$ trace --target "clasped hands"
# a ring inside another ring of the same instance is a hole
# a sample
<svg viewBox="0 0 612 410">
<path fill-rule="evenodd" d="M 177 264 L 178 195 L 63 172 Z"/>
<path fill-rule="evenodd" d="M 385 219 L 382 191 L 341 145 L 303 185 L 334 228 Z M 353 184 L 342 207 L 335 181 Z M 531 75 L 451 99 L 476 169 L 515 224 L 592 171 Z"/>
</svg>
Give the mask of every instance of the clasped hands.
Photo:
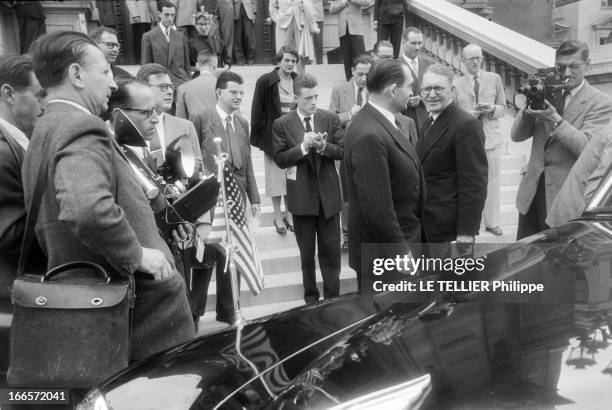
<svg viewBox="0 0 612 410">
<path fill-rule="evenodd" d="M 316 152 L 320 153 L 325 149 L 326 145 L 327 136 L 327 132 L 323 133 L 313 132 L 307 132 L 304 134 L 304 138 L 303 142 L 305 150 L 308 151 L 312 146 Z"/>
<path fill-rule="evenodd" d="M 555 124 L 562 120 L 562 116 L 558 113 L 556 109 L 551 103 L 544 99 L 545 105 L 545 110 L 536 110 L 529 108 L 530 107 L 525 108 L 525 113 L 534 118 L 551 124 Z"/>
</svg>

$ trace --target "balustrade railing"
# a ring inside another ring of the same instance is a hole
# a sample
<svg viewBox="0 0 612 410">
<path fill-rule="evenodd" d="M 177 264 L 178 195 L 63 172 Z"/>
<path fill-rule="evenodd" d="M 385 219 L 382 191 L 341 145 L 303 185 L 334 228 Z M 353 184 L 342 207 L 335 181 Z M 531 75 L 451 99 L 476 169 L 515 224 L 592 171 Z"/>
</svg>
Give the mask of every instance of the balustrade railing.
<svg viewBox="0 0 612 410">
<path fill-rule="evenodd" d="M 512 101 L 517 89 L 526 78 L 541 68 L 554 66 L 554 49 L 546 45 L 484 18 L 445 0 L 406 0 L 406 5 L 414 24 L 424 32 L 424 49 L 432 56 L 458 73 L 466 71 L 461 61 L 461 49 L 471 42 L 479 45 L 483 51 L 485 70 L 499 73 L 504 84 L 509 106 L 513 106 Z"/>
</svg>

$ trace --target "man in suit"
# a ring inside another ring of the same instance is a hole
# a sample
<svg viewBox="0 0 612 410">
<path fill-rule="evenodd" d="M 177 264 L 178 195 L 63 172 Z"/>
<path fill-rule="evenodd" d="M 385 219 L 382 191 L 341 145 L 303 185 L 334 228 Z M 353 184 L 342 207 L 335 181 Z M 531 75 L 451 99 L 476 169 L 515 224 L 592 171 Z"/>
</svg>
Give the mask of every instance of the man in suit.
<svg viewBox="0 0 612 410">
<path fill-rule="evenodd" d="M 580 216 L 588 203 L 592 198 L 602 180 L 609 174 L 612 163 L 612 123 L 608 123 L 608 125 L 595 132 L 572 167 L 567 177 L 547 213 L 546 224 L 551 227 L 558 227 Z"/>
<path fill-rule="evenodd" d="M 253 65 L 255 60 L 255 50 L 256 46 L 255 29 L 255 18 L 257 9 L 255 0 L 234 0 L 234 58 L 237 65 L 245 65 L 243 64 Z"/>
<path fill-rule="evenodd" d="M 362 12 L 364 7 L 369 7 L 373 4 L 373 0 L 337 0 L 329 2 L 329 12 L 332 14 L 339 13 L 338 20 L 338 31 L 340 42 L 340 47 L 343 57 L 346 80 L 348 81 L 351 77 L 351 65 L 354 57 L 365 52 L 365 46 L 364 37 L 365 29 L 362 22 Z"/>
<path fill-rule="evenodd" d="M 243 79 L 236 73 L 229 71 L 220 73 L 216 83 L 217 103 L 213 109 L 201 112 L 194 116 L 193 121 L 201 138 L 205 169 L 209 172 L 217 172 L 217 165 L 214 158 L 217 152 L 215 138 L 220 138 L 222 151 L 228 154 L 229 165 L 236 181 L 244 195 L 245 204 L 250 204 L 250 210 L 253 217 L 258 216 L 260 211 L 260 197 L 254 174 L 249 141 L 249 129 L 248 122 L 243 118 L 239 116 L 238 112 L 244 93 Z M 211 247 L 207 247 L 204 256 L 205 274 L 208 279 L 199 293 L 202 306 L 205 307 L 208 284 L 216 261 L 216 269 L 217 301 L 216 305 L 217 321 L 233 323 L 235 319 L 235 313 L 233 307 L 230 277 L 224 272 L 225 258 Z"/>
<path fill-rule="evenodd" d="M 319 265 L 323 279 L 324 299 L 339 295 L 340 253 L 340 227 L 339 214 L 341 210 L 341 199 L 339 181 L 334 162 L 343 158 L 342 132 L 339 117 L 329 111 L 317 109 L 318 92 L 316 79 L 312 75 L 304 74 L 294 80 L 294 91 L 297 108 L 274 121 L 272 129 L 274 160 L 280 168 L 287 169 L 287 204 L 293 218 L 296 240 L 299 246 L 304 289 L 304 299 L 306 303 L 313 303 L 319 300 L 319 291 L 316 284 L 315 261 L 315 245 L 318 250 Z"/>
<path fill-rule="evenodd" d="M 43 112 L 44 92 L 34 74 L 30 56 L 0 56 L 0 63 L 0 313 L 11 314 L 10 290 L 17 271 L 20 249 L 25 227 L 26 217 L 21 176 L 21 167 L 35 121 Z M 5 373 L 8 367 L 9 337 L 9 324 L 0 328 L 0 373 Z M 32 262 L 39 262 L 41 271 L 45 268 L 44 256 L 36 246 L 37 252 L 30 252 L 28 273 L 37 272 L 32 267 Z"/>
<path fill-rule="evenodd" d="M 136 280 L 136 300 L 132 313 L 131 360 L 137 360 L 193 338 L 195 333 L 183 280 L 176 270 L 171 252 L 159 234 L 149 203 L 122 151 L 108 132 L 105 123 L 97 116 L 108 109 L 107 103 L 111 92 L 116 89 L 108 63 L 103 54 L 92 40 L 83 33 L 60 31 L 38 38 L 32 54 L 36 76 L 48 94 L 47 107 L 35 126 L 22 168 L 25 204 L 30 206 L 42 158 L 54 158 L 43 175 L 44 189 L 37 222 L 36 235 L 48 259 L 48 269 L 76 260 L 96 262 L 114 277 L 134 276 Z"/>
<path fill-rule="evenodd" d="M 404 42 L 403 54 L 401 59 L 410 69 L 414 80 L 412 84 L 413 95 L 408 101 L 407 106 L 402 113 L 415 121 L 416 129 L 420 131 L 428 116 L 427 110 L 421 96 L 421 84 L 423 76 L 429 66 L 435 63 L 429 58 L 421 55 L 421 51 L 423 44 L 423 34 L 418 28 L 410 27 L 405 29 L 403 36 Z"/>
<path fill-rule="evenodd" d="M 186 39 L 180 32 L 173 28 L 174 19 L 176 12 L 176 6 L 172 3 L 168 1 L 162 1 L 159 5 L 160 22 L 157 27 L 152 29 L 143 35 L 142 42 L 142 64 L 155 63 L 159 64 L 167 68 L 171 76 L 172 82 L 176 87 L 189 80 L 191 71 L 189 59 L 189 52 Z"/>
<path fill-rule="evenodd" d="M 555 65 L 561 69 L 560 73 L 569 81 L 569 91 L 565 96 L 563 113 L 559 113 L 553 105 L 547 102 L 545 110 L 534 110 L 528 107 L 520 111 L 513 124 L 510 138 L 517 143 L 533 137 L 530 158 L 520 184 L 516 202 L 519 213 L 517 238 L 520 239 L 549 228 L 545 222 L 548 211 L 573 165 L 594 133 L 609 122 L 612 111 L 612 103 L 606 95 L 592 87 L 583 77 L 590 63 L 588 45 L 577 41 L 568 41 L 561 44 L 556 51 Z"/>
<path fill-rule="evenodd" d="M 137 77 L 147 82 L 153 91 L 155 97 L 157 108 L 157 113 L 159 120 L 156 125 L 156 134 L 148 143 L 148 149 L 155 162 L 152 169 L 157 170 L 165 161 L 165 153 L 166 149 L 174 140 L 183 135 L 188 135 L 192 142 L 194 153 L 197 161 L 202 162 L 200 146 L 196 130 L 192 122 L 188 120 L 176 117 L 168 113 L 172 107 L 174 88 L 173 84 L 171 83 L 169 71 L 164 67 L 158 64 L 144 64 L 137 73 Z"/>
<path fill-rule="evenodd" d="M 488 166 L 488 177 L 487 194 L 482 218 L 486 230 L 498 236 L 503 235 L 500 225 L 500 164 L 504 141 L 500 128 L 499 121 L 506 113 L 506 101 L 504 89 L 501 79 L 498 74 L 481 70 L 483 59 L 481 48 L 474 44 L 470 44 L 462 50 L 462 58 L 468 72 L 461 77 L 456 78 L 454 82 L 456 100 L 460 108 L 478 118 L 482 123 L 486 139 L 485 144 Z"/>
<path fill-rule="evenodd" d="M 480 121 L 461 109 L 453 101 L 453 88 L 452 84 L 454 73 L 448 68 L 440 64 L 429 66 L 423 77 L 421 88 L 421 95 L 431 116 L 425 124 L 416 146 L 416 150 L 421 161 L 428 189 L 425 215 L 423 226 L 426 243 L 447 243 L 453 241 L 460 243 L 473 243 L 478 232 L 486 195 L 487 179 L 487 160 L 484 146 L 485 136 Z"/>
<path fill-rule="evenodd" d="M 388 40 L 392 43 L 394 51 L 394 58 L 398 59 L 402 35 L 404 24 L 404 4 L 403 0 L 375 0 L 374 7 L 374 29 L 377 33 L 377 41 Z"/>
<path fill-rule="evenodd" d="M 339 85 L 333 87 L 332 92 L 329 110 L 338 114 L 343 128 L 347 127 L 352 117 L 356 115 L 359 111 L 367 102 L 367 97 L 366 78 L 372 64 L 372 59 L 366 54 L 361 54 L 353 59 L 352 69 L 352 77 L 347 83 Z M 341 222 L 343 235 L 342 250 L 348 252 L 348 195 L 346 191 L 346 180 L 343 164 L 340 164 L 339 170 L 341 179 L 343 207 L 341 215 Z"/>
<path fill-rule="evenodd" d="M 112 72 L 114 77 L 125 76 L 130 76 L 129 72 L 115 65 L 116 60 L 119 55 L 120 45 L 117 38 L 116 31 L 110 27 L 100 26 L 88 33 L 88 36 L 93 39 L 104 54 L 111 67 Z"/>
<path fill-rule="evenodd" d="M 185 83 L 178 87 L 176 102 L 176 117 L 189 119 L 205 111 L 213 109 L 217 102 L 216 93 L 216 85 L 217 79 L 216 75 L 217 59 L 217 55 L 209 51 L 201 51 L 198 55 L 198 59 L 196 66 L 200 73 L 198 77 Z"/>
<path fill-rule="evenodd" d="M 390 41 L 385 40 L 381 40 L 376 42 L 373 48 L 372 53 L 372 57 L 375 62 L 382 59 L 390 59 L 394 58 L 394 48 Z"/>
<path fill-rule="evenodd" d="M 197 56 L 202 51 L 206 51 L 216 54 L 218 66 L 224 66 L 225 62 L 231 63 L 231 56 L 227 55 L 225 45 L 220 35 L 218 25 L 214 20 L 212 15 L 207 13 L 198 13 L 196 16 L 196 31 L 188 41 L 188 45 L 191 63 L 197 65 Z"/>
<path fill-rule="evenodd" d="M 404 107 L 411 94 L 412 75 L 407 67 L 396 60 L 382 60 L 374 64 L 368 77 L 367 85 L 369 94 L 368 102 L 353 119 L 346 132 L 345 156 L 344 160 L 348 184 L 349 206 L 349 264 L 357 273 L 359 287 L 361 288 L 361 276 L 367 274 L 361 267 L 361 244 L 374 243 L 386 243 L 407 244 L 420 242 L 425 198 L 425 185 L 419 159 L 409 139 L 417 137 L 412 119 L 397 115 Z"/>
</svg>

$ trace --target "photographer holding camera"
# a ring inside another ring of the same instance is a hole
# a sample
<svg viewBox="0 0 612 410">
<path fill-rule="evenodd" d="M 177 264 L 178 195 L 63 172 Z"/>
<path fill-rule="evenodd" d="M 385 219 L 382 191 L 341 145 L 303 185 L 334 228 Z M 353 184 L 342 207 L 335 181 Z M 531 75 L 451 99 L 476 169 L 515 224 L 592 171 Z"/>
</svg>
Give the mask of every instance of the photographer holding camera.
<svg viewBox="0 0 612 410">
<path fill-rule="evenodd" d="M 511 131 L 511 139 L 517 143 L 533 137 L 530 159 L 523 174 L 517 197 L 517 206 L 519 213 L 517 240 L 549 228 L 545 222 L 547 212 L 565 180 L 572 166 L 594 133 L 608 122 L 612 113 L 612 103 L 606 95 L 588 84 L 584 76 L 590 62 L 588 45 L 577 41 L 565 41 L 556 51 L 555 64 L 560 75 L 568 81 L 568 89 L 564 93 L 564 112 L 559 112 L 549 101 L 545 101 L 545 109 L 537 110 L 528 107 L 518 113 Z"/>
</svg>

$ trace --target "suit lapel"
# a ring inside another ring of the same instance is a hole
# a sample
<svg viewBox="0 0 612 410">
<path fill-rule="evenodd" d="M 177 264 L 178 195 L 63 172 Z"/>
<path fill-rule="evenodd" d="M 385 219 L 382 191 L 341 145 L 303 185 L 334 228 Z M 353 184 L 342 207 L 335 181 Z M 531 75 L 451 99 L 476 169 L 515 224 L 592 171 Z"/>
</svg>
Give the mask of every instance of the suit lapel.
<svg viewBox="0 0 612 410">
<path fill-rule="evenodd" d="M 344 89 L 346 101 L 348 102 L 348 107 L 349 111 L 355 104 L 356 106 L 356 101 L 354 89 L 354 84 L 352 80 L 351 79 Z"/>
<path fill-rule="evenodd" d="M 571 99 L 568 105 L 564 111 L 563 117 L 568 123 L 573 124 L 576 120 L 580 113 L 584 112 L 583 108 L 583 104 L 588 103 L 587 99 L 591 91 L 587 89 L 589 86 L 585 79 L 585 84 L 575 97 Z"/>
<path fill-rule="evenodd" d="M 422 163 L 424 163 L 428 154 L 438 141 L 446 132 L 448 129 L 446 118 L 454 108 L 454 103 L 441 113 L 432 125 L 427 135 L 422 135 L 417 144 L 417 153 L 418 153 Z"/>
<path fill-rule="evenodd" d="M 168 65 L 171 65 L 174 55 L 174 51 L 176 47 L 179 47 L 177 34 L 173 29 L 169 29 L 169 40 L 168 44 L 169 48 L 168 55 Z"/>
</svg>

